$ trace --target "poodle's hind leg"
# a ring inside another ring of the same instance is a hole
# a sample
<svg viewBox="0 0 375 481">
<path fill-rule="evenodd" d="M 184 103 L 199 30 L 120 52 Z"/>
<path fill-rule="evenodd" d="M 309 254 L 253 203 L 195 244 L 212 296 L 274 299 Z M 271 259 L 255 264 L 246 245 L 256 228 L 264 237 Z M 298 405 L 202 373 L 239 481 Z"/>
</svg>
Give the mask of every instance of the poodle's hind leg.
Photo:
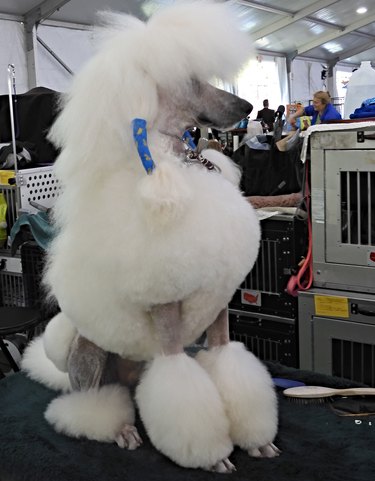
<svg viewBox="0 0 375 481">
<path fill-rule="evenodd" d="M 154 307 L 151 312 L 156 334 L 160 341 L 163 353 L 152 361 L 142 377 L 136 393 L 140 414 L 150 439 L 157 449 L 181 466 L 192 468 L 201 468 L 218 472 L 230 472 L 235 468 L 227 458 L 232 450 L 232 443 L 229 436 L 229 426 L 218 391 L 206 372 L 195 360 L 184 353 L 180 338 L 181 306 L 179 302 Z"/>
<path fill-rule="evenodd" d="M 127 388 L 118 384 L 103 385 L 103 380 L 111 378 L 115 380 L 114 374 L 108 375 L 108 359 L 112 356 L 80 335 L 77 335 L 73 342 L 68 360 L 68 371 L 72 386 L 75 392 L 59 397 L 50 403 L 45 414 L 46 419 L 59 431 L 73 437 L 80 437 L 84 436 L 90 439 L 105 442 L 116 442 L 121 448 L 135 449 L 142 443 L 141 439 L 134 425 L 135 415 L 134 406 Z"/>
<path fill-rule="evenodd" d="M 219 391 L 230 423 L 230 435 L 233 443 L 248 451 L 249 455 L 257 457 L 273 457 L 279 455 L 280 451 L 273 443 L 277 431 L 278 419 L 277 400 L 271 377 L 265 367 L 251 352 L 247 351 L 242 343 L 229 341 L 228 316 L 227 309 L 224 309 L 207 332 L 209 351 L 200 351 L 197 356 L 197 360 L 208 373 Z"/>
<path fill-rule="evenodd" d="M 127 388 L 116 384 L 109 384 L 96 389 L 90 389 L 86 391 L 76 391 L 56 398 L 49 405 L 45 413 L 45 418 L 57 431 L 72 437 L 78 438 L 83 437 L 101 442 L 115 442 L 121 447 L 131 450 L 137 448 L 142 442 L 134 425 L 134 407 Z"/>
</svg>

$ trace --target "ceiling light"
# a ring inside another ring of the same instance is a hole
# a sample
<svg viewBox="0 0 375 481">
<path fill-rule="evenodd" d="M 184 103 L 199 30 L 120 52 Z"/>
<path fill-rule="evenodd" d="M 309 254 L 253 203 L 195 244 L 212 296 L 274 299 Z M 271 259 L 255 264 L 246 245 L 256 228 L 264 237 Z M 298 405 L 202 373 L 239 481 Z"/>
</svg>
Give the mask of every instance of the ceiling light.
<svg viewBox="0 0 375 481">
<path fill-rule="evenodd" d="M 256 42 L 260 47 L 264 47 L 269 44 L 269 42 L 267 38 L 265 37 L 263 37 L 258 39 L 257 38 Z"/>
<path fill-rule="evenodd" d="M 365 7 L 359 7 L 356 11 L 356 13 L 361 14 L 363 14 L 367 12 L 367 8 Z"/>
<path fill-rule="evenodd" d="M 341 51 L 344 49 L 338 43 L 334 42 L 329 42 L 325 44 L 322 47 L 331 53 L 336 53 Z"/>
</svg>

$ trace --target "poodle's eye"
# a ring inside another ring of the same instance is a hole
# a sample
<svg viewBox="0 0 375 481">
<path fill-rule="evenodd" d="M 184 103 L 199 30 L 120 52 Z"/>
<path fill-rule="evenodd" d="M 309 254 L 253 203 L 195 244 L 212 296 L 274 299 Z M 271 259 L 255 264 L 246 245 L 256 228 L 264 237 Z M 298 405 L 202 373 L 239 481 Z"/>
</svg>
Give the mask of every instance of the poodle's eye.
<svg viewBox="0 0 375 481">
<path fill-rule="evenodd" d="M 192 87 L 194 91 L 197 95 L 199 94 L 202 88 L 202 85 L 200 81 L 196 79 L 192 79 Z"/>
</svg>

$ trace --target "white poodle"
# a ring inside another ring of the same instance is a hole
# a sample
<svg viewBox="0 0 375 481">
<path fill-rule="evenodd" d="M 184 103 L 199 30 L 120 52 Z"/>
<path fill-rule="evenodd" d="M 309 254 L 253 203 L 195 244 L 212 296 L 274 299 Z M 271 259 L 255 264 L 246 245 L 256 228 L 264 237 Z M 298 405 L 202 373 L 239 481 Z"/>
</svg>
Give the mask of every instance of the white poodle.
<svg viewBox="0 0 375 481">
<path fill-rule="evenodd" d="M 250 113 L 252 106 L 246 101 L 210 85 L 207 81 L 234 73 L 251 51 L 248 37 L 236 27 L 237 20 L 228 4 L 202 1 L 175 5 L 158 12 L 146 23 L 125 15 L 107 13 L 102 48 L 76 78 L 49 137 L 62 149 L 55 168 L 63 190 L 54 210 L 57 234 L 50 251 L 46 279 L 52 295 L 57 299 L 62 311 L 49 324 L 44 335 L 29 346 L 22 365 L 32 377 L 55 388 L 73 389 L 50 403 L 45 416 L 59 432 L 118 444 L 133 450 L 142 443 L 134 424 L 134 409 L 128 388 L 136 384 L 136 400 L 147 434 L 156 448 L 181 466 L 225 472 L 235 469 L 227 458 L 236 444 L 254 456 L 272 457 L 280 453 L 273 443 L 277 430 L 277 406 L 272 381 L 264 366 L 239 343 L 229 342 L 227 304 L 257 258 L 260 232 L 255 212 L 238 190 L 239 172 L 230 159 L 215 150 L 205 150 L 200 157 L 186 149 L 182 137 L 186 129 L 196 125 L 227 129 Z M 207 330 L 208 349 L 200 352 L 195 359 L 183 351 Z"/>
</svg>

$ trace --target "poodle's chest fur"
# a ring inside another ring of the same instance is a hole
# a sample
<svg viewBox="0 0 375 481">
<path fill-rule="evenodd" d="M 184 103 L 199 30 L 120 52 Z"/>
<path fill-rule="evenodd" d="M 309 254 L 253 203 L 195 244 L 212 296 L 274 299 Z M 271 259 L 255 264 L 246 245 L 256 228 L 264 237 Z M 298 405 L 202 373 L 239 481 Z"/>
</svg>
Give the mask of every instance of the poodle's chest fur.
<svg viewBox="0 0 375 481">
<path fill-rule="evenodd" d="M 259 239 L 259 226 L 254 212 L 235 186 L 218 174 L 195 168 L 190 168 L 183 172 L 189 189 L 189 195 L 185 206 L 172 222 L 158 224 L 154 218 L 148 220 L 131 176 L 122 177 L 117 174 L 94 186 L 95 199 L 76 198 L 75 210 L 53 245 L 48 278 L 61 307 L 84 336 L 105 349 L 133 359 L 148 358 L 160 349 L 148 311 L 155 305 L 178 301 L 182 302 L 181 329 L 183 343 L 187 345 L 193 342 L 213 321 L 230 300 L 235 290 L 252 266 L 257 254 Z M 62 195 L 69 196 L 69 191 Z"/>
</svg>

